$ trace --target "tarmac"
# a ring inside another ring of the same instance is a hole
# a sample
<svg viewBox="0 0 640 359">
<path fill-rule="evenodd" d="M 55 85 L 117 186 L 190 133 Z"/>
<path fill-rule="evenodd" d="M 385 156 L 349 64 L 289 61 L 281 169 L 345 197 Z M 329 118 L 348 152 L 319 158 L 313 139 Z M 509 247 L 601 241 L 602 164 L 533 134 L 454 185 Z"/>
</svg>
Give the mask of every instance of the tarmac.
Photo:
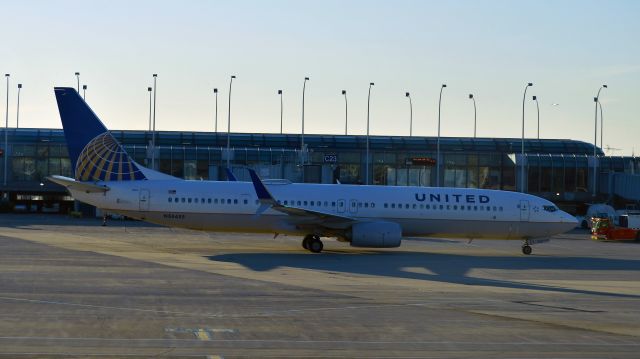
<svg viewBox="0 0 640 359">
<path fill-rule="evenodd" d="M 99 219 L 76 219 L 54 215 L 0 215 L 0 357 L 14 358 L 138 358 L 159 357 L 184 358 L 521 358 L 638 358 L 640 354 L 640 242 L 598 242 L 590 240 L 586 231 L 580 229 L 535 246 L 531 256 L 521 254 L 519 241 L 480 240 L 471 242 L 432 238 L 405 240 L 399 249 L 359 249 L 326 239 L 324 253 L 314 255 L 301 248 L 301 238 L 268 235 L 212 233 L 170 229 L 131 221 L 112 221 L 104 228 Z"/>
</svg>

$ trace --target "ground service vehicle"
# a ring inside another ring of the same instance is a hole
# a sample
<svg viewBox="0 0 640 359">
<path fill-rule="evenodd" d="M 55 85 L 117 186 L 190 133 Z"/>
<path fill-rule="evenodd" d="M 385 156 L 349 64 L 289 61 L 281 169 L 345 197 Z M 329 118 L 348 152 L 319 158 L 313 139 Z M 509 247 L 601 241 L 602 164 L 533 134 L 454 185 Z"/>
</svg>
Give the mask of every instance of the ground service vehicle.
<svg viewBox="0 0 640 359">
<path fill-rule="evenodd" d="M 640 229 L 623 227 L 617 227 L 607 218 L 592 218 L 592 230 L 591 238 L 595 240 L 633 240 L 640 241 Z"/>
</svg>

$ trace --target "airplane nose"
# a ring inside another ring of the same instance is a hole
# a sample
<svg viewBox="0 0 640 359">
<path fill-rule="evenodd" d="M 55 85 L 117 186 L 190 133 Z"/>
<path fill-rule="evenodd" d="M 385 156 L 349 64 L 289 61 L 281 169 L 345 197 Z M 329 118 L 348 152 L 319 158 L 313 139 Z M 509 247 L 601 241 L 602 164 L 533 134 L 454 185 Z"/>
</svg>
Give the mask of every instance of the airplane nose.
<svg viewBox="0 0 640 359">
<path fill-rule="evenodd" d="M 571 229 L 576 227 L 578 224 L 578 220 L 573 216 L 568 213 L 561 211 L 560 215 L 560 219 L 561 223 L 565 223 L 567 224 L 567 228 Z"/>
</svg>

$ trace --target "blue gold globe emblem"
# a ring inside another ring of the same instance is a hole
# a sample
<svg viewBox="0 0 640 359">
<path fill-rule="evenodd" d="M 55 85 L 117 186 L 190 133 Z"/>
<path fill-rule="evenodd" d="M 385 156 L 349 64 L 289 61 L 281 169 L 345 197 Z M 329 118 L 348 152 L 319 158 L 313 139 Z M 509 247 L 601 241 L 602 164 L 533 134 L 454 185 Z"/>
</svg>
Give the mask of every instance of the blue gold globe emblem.
<svg viewBox="0 0 640 359">
<path fill-rule="evenodd" d="M 85 181 L 108 181 L 139 180 L 146 179 L 143 174 L 120 145 L 110 133 L 107 132 L 97 136 L 88 143 L 81 152 L 76 165 L 75 174 L 76 180 Z"/>
</svg>

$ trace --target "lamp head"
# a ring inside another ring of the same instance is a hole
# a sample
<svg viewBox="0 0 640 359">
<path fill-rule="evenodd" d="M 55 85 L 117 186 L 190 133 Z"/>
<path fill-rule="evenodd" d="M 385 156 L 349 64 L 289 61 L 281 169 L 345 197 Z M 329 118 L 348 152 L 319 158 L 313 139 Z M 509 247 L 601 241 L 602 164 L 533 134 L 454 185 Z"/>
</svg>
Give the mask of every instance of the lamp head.
<svg viewBox="0 0 640 359">
<path fill-rule="evenodd" d="M 533 83 L 528 83 L 527 86 L 529 87 L 533 86 Z"/>
<path fill-rule="evenodd" d="M 309 77 L 305 77 L 304 80 L 307 81 L 309 80 Z"/>
<path fill-rule="evenodd" d="M 282 95 L 283 91 L 282 90 L 278 90 L 278 94 L 281 95 Z"/>
<path fill-rule="evenodd" d="M 598 102 L 598 98 L 596 97 L 594 97 L 594 102 Z"/>
<path fill-rule="evenodd" d="M 218 93 L 218 89 L 216 88 L 214 88 L 213 91 L 214 93 Z"/>
<path fill-rule="evenodd" d="M 608 88 L 606 84 L 601 85 L 605 88 Z"/>
<path fill-rule="evenodd" d="M 22 84 L 20 82 L 18 85 L 18 89 L 21 89 L 22 88 Z"/>
<path fill-rule="evenodd" d="M 445 88 L 448 86 L 446 84 L 441 84 L 443 85 L 440 87 Z"/>
<path fill-rule="evenodd" d="M 151 75 L 155 78 L 156 76 L 157 78 L 157 74 L 156 74 Z"/>
<path fill-rule="evenodd" d="M 532 96 L 532 100 L 535 101 L 537 101 L 537 96 L 533 95 L 535 96 Z"/>
<path fill-rule="evenodd" d="M 372 82 L 371 81 L 370 86 L 373 86 L 375 84 Z"/>
<path fill-rule="evenodd" d="M 342 90 L 342 94 L 345 95 L 346 95 L 346 90 Z"/>
<path fill-rule="evenodd" d="M 79 72 L 75 72 L 75 75 L 78 76 L 81 74 Z"/>
<path fill-rule="evenodd" d="M 83 90 L 85 90 L 87 89 L 87 85 L 83 85 L 82 89 L 83 87 Z"/>
<path fill-rule="evenodd" d="M 231 79 L 235 79 L 237 77 L 235 75 L 231 75 Z"/>
<path fill-rule="evenodd" d="M 152 91 L 152 87 L 148 87 L 147 89 L 150 93 Z"/>
<path fill-rule="evenodd" d="M 9 77 L 11 75 L 9 74 L 5 74 L 5 77 Z"/>
<path fill-rule="evenodd" d="M 406 92 L 405 95 L 406 97 L 410 97 L 410 93 L 408 92 Z"/>
<path fill-rule="evenodd" d="M 470 94 L 468 95 L 469 99 L 473 99 L 474 97 L 474 95 L 472 94 Z"/>
</svg>

